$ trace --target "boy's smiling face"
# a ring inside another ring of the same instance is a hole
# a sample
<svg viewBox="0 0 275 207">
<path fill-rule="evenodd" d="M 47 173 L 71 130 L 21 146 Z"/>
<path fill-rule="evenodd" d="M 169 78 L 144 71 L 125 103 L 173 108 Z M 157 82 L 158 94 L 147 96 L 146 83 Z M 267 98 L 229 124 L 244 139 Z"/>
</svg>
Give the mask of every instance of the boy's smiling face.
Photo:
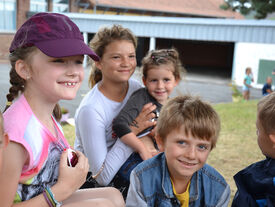
<svg viewBox="0 0 275 207">
<path fill-rule="evenodd" d="M 178 180 L 190 180 L 193 174 L 197 171 L 202 168 L 206 161 L 211 150 L 211 141 L 204 140 L 194 137 L 189 133 L 188 137 L 185 133 L 184 127 L 182 127 L 178 130 L 174 130 L 167 135 L 164 139 L 158 138 L 158 143 L 161 151 L 164 151 L 168 168 L 170 175 L 174 182 Z"/>
</svg>

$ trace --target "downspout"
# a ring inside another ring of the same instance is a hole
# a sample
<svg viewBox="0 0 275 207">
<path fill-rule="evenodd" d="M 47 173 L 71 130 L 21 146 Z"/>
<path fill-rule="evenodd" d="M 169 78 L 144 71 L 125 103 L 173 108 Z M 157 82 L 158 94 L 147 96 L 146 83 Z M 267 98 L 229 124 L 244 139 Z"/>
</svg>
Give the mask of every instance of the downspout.
<svg viewBox="0 0 275 207">
<path fill-rule="evenodd" d="M 97 8 L 98 0 L 95 1 L 94 9 L 92 10 L 94 10 L 94 14 L 96 14 Z"/>
</svg>

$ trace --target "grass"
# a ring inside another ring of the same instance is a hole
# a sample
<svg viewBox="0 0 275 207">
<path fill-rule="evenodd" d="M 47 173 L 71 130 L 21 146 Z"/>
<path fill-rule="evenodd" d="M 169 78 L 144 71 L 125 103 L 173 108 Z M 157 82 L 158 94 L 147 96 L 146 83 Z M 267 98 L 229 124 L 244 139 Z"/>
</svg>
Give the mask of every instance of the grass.
<svg viewBox="0 0 275 207">
<path fill-rule="evenodd" d="M 214 107 L 218 113 L 220 117 L 221 121 L 221 131 L 216 148 L 215 147 L 209 156 L 208 163 L 217 169 L 225 178 L 229 184 L 231 188 L 231 197 L 230 206 L 236 190 L 235 181 L 234 183 L 233 176 L 240 170 L 254 162 L 264 159 L 264 157 L 261 152 L 257 144 L 256 128 L 255 124 L 256 120 L 257 100 L 235 103 L 216 104 Z M 71 145 L 73 146 L 74 138 L 75 138 L 74 127 L 67 125 L 63 125 L 63 129 L 66 137 Z"/>
</svg>

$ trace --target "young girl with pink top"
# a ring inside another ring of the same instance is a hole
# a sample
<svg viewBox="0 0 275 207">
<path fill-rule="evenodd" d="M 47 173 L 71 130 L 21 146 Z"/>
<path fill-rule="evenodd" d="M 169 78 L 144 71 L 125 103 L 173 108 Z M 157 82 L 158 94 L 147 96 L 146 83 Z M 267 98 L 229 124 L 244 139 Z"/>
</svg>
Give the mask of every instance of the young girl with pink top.
<svg viewBox="0 0 275 207">
<path fill-rule="evenodd" d="M 8 101 L 4 117 L 5 132 L 9 134 L 10 142 L 5 151 L 5 160 L 0 178 L 0 196 L 1 206 L 26 206 L 57 207 L 61 205 L 65 207 L 112 206 L 124 206 L 124 201 L 119 191 L 113 188 L 93 189 L 84 191 L 78 190 L 85 180 L 89 167 L 88 160 L 81 152 L 77 151 L 78 163 L 73 167 L 68 166 L 67 157 L 69 145 L 65 138 L 58 122 L 61 114 L 57 104 L 59 100 L 64 99 L 69 100 L 75 97 L 83 78 L 83 60 L 85 53 L 95 60 L 99 60 L 98 56 L 84 43 L 83 38 L 77 26 L 66 16 L 54 13 L 38 13 L 26 21 L 17 32 L 10 48 L 10 60 L 11 64 L 10 79 L 11 87 L 7 96 Z"/>
</svg>

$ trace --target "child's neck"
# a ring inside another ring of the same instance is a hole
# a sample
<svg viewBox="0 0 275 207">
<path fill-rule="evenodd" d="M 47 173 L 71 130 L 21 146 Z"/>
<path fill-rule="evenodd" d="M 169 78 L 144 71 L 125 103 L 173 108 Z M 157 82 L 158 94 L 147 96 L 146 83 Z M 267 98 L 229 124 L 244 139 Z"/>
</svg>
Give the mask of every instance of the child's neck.
<svg viewBox="0 0 275 207">
<path fill-rule="evenodd" d="M 54 135 L 56 135 L 55 127 L 51 115 L 52 117 L 53 110 L 55 106 L 55 103 L 51 103 L 47 102 L 44 100 L 42 100 L 36 96 L 31 95 L 27 93 L 24 93 L 24 95 L 32 111 L 40 122 Z"/>
<path fill-rule="evenodd" d="M 184 193 L 187 189 L 188 183 L 190 182 L 191 178 L 189 178 L 185 177 L 180 179 L 176 179 L 171 177 L 172 180 L 176 191 L 178 195 L 179 194 Z"/>
<path fill-rule="evenodd" d="M 128 80 L 127 82 L 117 83 L 109 82 L 102 80 L 98 87 L 99 89 L 104 95 L 105 96 L 110 99 L 117 102 L 122 102 L 124 99 L 128 91 Z"/>
</svg>

